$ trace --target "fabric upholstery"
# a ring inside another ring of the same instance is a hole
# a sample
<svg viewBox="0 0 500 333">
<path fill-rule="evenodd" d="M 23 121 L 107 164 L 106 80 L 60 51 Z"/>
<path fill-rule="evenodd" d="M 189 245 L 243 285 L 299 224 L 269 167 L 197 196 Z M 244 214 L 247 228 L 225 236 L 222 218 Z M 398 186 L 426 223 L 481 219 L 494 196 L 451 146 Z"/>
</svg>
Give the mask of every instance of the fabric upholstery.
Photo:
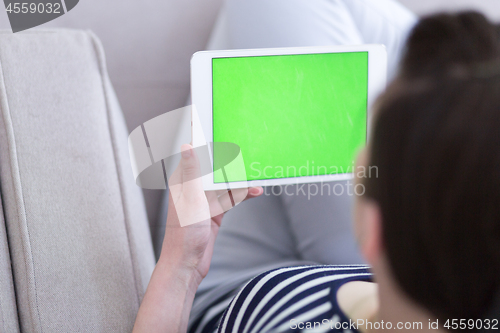
<svg viewBox="0 0 500 333">
<path fill-rule="evenodd" d="M 131 331 L 138 308 L 154 265 L 154 258 L 143 198 L 140 189 L 135 185 L 129 163 L 127 145 L 127 129 L 107 74 L 102 48 L 98 40 L 89 32 L 69 30 L 32 30 L 20 34 L 0 33 L 0 182 L 20 327 L 22 332 L 124 332 Z"/>
<path fill-rule="evenodd" d="M 0 194 L 0 332 L 9 332 L 15 333 L 19 332 L 19 329 L 14 289 L 10 256 L 8 247 L 6 231 L 1 198 L 1 192 Z M 5 138 L 1 136 L 2 132 L 0 130 L 0 141 L 4 141 Z"/>
</svg>

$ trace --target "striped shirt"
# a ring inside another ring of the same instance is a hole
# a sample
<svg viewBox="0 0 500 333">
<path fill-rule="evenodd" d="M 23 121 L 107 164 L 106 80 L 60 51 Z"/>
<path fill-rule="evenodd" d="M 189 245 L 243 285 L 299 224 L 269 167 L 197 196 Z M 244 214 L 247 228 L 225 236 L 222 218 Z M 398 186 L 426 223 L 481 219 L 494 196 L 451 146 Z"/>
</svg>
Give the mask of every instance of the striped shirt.
<svg viewBox="0 0 500 333">
<path fill-rule="evenodd" d="M 343 329 L 341 323 L 350 321 L 339 307 L 336 297 L 338 289 L 344 284 L 351 281 L 370 281 L 372 277 L 366 266 L 358 265 L 350 266 L 300 266 L 275 269 L 261 274 L 247 282 L 243 287 L 235 288 L 208 303 L 205 308 L 190 322 L 189 333 L 238 332 L 297 332 L 301 331 L 314 332 L 353 332 L 348 329 Z"/>
</svg>

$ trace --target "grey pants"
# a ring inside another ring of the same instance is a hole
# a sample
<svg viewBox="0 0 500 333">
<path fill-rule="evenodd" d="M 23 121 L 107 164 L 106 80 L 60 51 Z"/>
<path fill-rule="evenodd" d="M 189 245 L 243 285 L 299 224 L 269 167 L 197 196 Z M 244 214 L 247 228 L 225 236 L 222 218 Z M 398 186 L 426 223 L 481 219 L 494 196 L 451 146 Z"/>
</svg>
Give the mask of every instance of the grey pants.
<svg viewBox="0 0 500 333">
<path fill-rule="evenodd" d="M 222 284 L 227 281 L 257 274 L 269 268 L 291 264 L 311 263 L 328 264 L 349 264 L 362 263 L 352 233 L 351 218 L 353 199 L 352 186 L 343 181 L 330 183 L 266 188 L 263 196 L 244 202 L 226 213 L 216 244 L 211 267 L 208 275 L 199 288 L 199 295 Z M 356 44 L 368 43 L 385 44 L 388 53 L 389 79 L 395 75 L 407 36 L 417 21 L 416 16 L 394 0 L 227 0 L 216 23 L 208 48 L 217 49 Z"/>
<path fill-rule="evenodd" d="M 226 213 L 216 243 L 210 271 L 200 286 L 191 315 L 203 310 L 204 302 L 228 291 L 261 272 L 280 266 L 307 264 L 351 264 L 362 263 L 352 233 L 351 218 L 353 199 L 353 186 L 344 181 L 325 184 L 296 185 L 285 187 L 269 187 L 261 197 L 244 202 Z M 394 0 L 226 0 L 211 37 L 208 49 L 217 49 L 335 45 L 349 45 L 367 43 L 384 44 L 388 52 L 389 78 L 394 77 L 409 32 L 417 21 L 416 16 Z M 162 220 L 166 218 L 166 197 Z"/>
<path fill-rule="evenodd" d="M 351 215 L 353 199 L 352 181 L 326 183 L 267 187 L 261 197 L 245 201 L 225 214 L 216 242 L 211 267 L 209 273 L 200 286 L 199 292 L 202 293 L 215 287 L 227 280 L 240 277 L 252 276 L 271 268 L 295 264 L 313 263 L 326 264 L 354 264 L 363 263 L 355 244 L 351 224 Z"/>
</svg>

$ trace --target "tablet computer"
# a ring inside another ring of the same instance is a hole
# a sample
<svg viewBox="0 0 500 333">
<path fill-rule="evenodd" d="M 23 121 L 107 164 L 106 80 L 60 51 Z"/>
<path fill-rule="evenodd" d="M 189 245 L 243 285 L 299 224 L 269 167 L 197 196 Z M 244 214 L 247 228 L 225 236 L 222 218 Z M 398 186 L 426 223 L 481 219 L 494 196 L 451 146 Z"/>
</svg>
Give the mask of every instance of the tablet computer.
<svg viewBox="0 0 500 333">
<path fill-rule="evenodd" d="M 191 60 L 192 118 L 192 143 L 194 147 L 208 146 L 210 164 L 213 172 L 202 177 L 205 189 L 210 190 L 255 186 L 279 185 L 348 179 L 353 177 L 355 155 L 366 143 L 369 132 L 370 117 L 368 110 L 378 95 L 386 87 L 387 55 L 384 45 L 359 45 L 355 46 L 339 46 L 211 51 L 196 52 Z"/>
</svg>

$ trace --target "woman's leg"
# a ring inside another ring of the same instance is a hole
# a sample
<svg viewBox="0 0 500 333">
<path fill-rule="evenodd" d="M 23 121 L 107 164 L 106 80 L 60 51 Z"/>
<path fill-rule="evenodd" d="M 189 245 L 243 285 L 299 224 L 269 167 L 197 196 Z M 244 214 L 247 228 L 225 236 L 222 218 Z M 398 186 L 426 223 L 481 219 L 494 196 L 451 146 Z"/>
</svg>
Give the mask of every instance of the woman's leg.
<svg viewBox="0 0 500 333">
<path fill-rule="evenodd" d="M 331 182 L 283 186 L 283 192 L 280 197 L 288 216 L 288 222 L 297 240 L 296 245 L 300 258 L 325 264 L 335 265 L 342 264 L 358 264 L 363 262 L 357 248 L 353 234 L 351 213 L 354 196 L 352 181 Z"/>
<path fill-rule="evenodd" d="M 348 9 L 341 0 L 229 0 L 226 2 L 228 35 L 230 48 L 260 48 L 283 47 L 362 44 L 363 40 Z"/>
<path fill-rule="evenodd" d="M 246 0 L 228 0 L 226 4 L 227 15 L 227 34 L 228 48 L 254 48 L 308 46 L 365 44 L 372 43 L 385 45 L 388 53 L 389 73 L 389 78 L 394 77 L 407 36 L 417 21 L 417 16 L 395 0 Z"/>
<path fill-rule="evenodd" d="M 206 310 L 208 302 L 229 292 L 254 275 L 271 268 L 281 266 L 317 263 L 332 264 L 359 263 L 361 259 L 357 253 L 351 230 L 351 212 L 352 196 L 347 191 L 353 189 L 344 184 L 342 194 L 337 183 L 330 183 L 330 191 L 318 184 L 321 195 L 301 191 L 300 185 L 286 188 L 291 195 L 284 194 L 274 195 L 270 192 L 279 193 L 284 187 L 268 187 L 264 196 L 243 203 L 226 214 L 216 242 L 210 271 L 199 289 L 192 312 L 192 321 L 201 317 Z M 390 53 L 401 49 L 403 41 L 414 20 L 411 14 L 400 14 L 404 10 L 396 2 L 388 0 L 227 0 L 219 18 L 208 49 L 221 49 L 337 45 L 349 45 L 367 43 L 384 43 Z M 408 17 L 406 24 L 390 18 L 391 7 L 397 10 L 398 15 Z M 370 25 L 380 24 L 375 33 L 369 30 Z M 374 9 L 379 1 L 383 4 L 377 13 Z M 370 18 L 368 5 L 375 14 Z M 398 36 L 399 23 L 403 28 Z M 389 57 L 395 59 L 400 56 L 396 55 Z M 385 25 L 395 26 L 390 28 Z"/>
<path fill-rule="evenodd" d="M 389 72 L 390 78 L 394 75 L 408 34 L 416 22 L 416 16 L 394 0 L 228 0 L 226 4 L 226 33 L 225 38 L 228 48 L 291 47 L 296 46 L 349 45 L 367 43 L 384 44 L 388 50 Z M 288 224 L 296 240 L 297 251 L 301 259 L 330 264 L 360 263 L 361 259 L 356 249 L 351 227 L 352 185 L 344 181 L 326 184 L 299 185 L 285 188 L 291 195 L 287 195 L 284 191 L 279 196 L 287 216 Z M 315 187 L 320 191 L 315 194 Z"/>
<path fill-rule="evenodd" d="M 369 44 L 385 44 L 388 56 L 388 71 L 389 79 L 393 78 L 398 68 L 399 62 L 403 52 L 407 37 L 417 22 L 417 18 L 415 14 L 410 11 L 396 0 L 342 0 L 348 9 L 360 35 L 364 43 Z"/>
<path fill-rule="evenodd" d="M 354 190 L 352 182 L 343 181 L 321 184 L 298 185 L 287 190 L 290 195 L 284 192 L 281 196 L 284 207 L 288 214 L 289 222 L 296 238 L 298 251 L 303 259 L 316 261 L 326 264 L 337 264 L 360 263 L 361 259 L 354 241 L 351 225 L 351 214 Z M 416 16 L 394 0 L 341 0 L 347 10 L 355 27 L 347 26 L 348 30 L 355 29 L 364 43 L 385 44 L 388 52 L 389 76 L 393 77 L 397 68 L 404 46 L 407 37 L 417 20 Z M 329 20 L 331 25 L 336 26 L 340 22 Z M 337 40 L 332 39 L 330 44 L 338 44 Z M 328 2 L 332 5 L 337 2 Z"/>
<path fill-rule="evenodd" d="M 236 207 L 227 212 L 224 218 L 217 237 L 210 269 L 208 274 L 198 289 L 200 293 L 215 287 L 226 279 L 241 275 L 241 272 L 271 266 L 277 263 L 291 262 L 298 260 L 294 235 L 286 218 L 280 198 L 272 195 L 258 197 L 241 203 Z"/>
<path fill-rule="evenodd" d="M 190 316 L 190 331 L 199 332 L 205 324 L 219 317 L 225 309 L 225 306 L 220 307 L 220 300 L 224 299 L 223 305 L 229 302 L 236 291 L 252 278 L 265 271 L 280 267 L 295 266 L 316 263 L 302 261 L 297 257 L 295 240 L 279 197 L 272 196 L 264 196 L 243 202 L 233 209 L 227 212 L 221 225 L 214 249 L 211 266 L 208 274 L 199 287 L 195 299 Z"/>
<path fill-rule="evenodd" d="M 316 0 L 228 0 L 222 10 L 208 46 L 209 49 L 223 49 L 343 44 L 361 44 L 362 40 L 348 9 L 341 1 Z M 282 198 L 271 194 L 272 187 L 268 187 L 264 196 L 243 203 L 226 214 L 216 242 L 212 263 L 209 273 L 198 290 L 202 293 L 215 287 L 225 279 L 240 275 L 242 271 L 303 259 L 299 252 L 297 236 L 303 237 L 289 221 L 294 212 L 283 202 Z M 336 229 L 331 225 L 325 225 L 309 232 L 322 233 L 326 229 Z M 344 213 L 340 208 L 338 214 L 345 215 L 351 208 L 343 209 Z M 317 214 L 310 214 L 311 219 L 319 218 Z M 279 187 L 274 187 L 276 194 Z"/>
</svg>

